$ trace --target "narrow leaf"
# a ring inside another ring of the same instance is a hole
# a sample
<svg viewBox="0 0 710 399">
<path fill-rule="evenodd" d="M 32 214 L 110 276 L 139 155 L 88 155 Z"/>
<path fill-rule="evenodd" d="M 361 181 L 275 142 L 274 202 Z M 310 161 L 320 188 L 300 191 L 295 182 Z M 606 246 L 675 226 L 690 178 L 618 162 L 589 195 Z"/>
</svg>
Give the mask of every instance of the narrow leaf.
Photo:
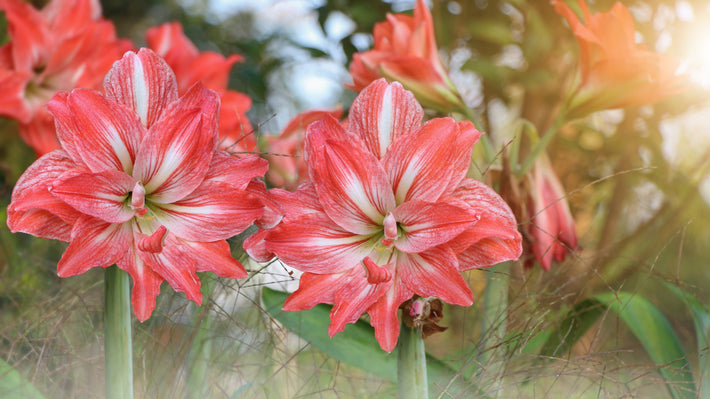
<svg viewBox="0 0 710 399">
<path fill-rule="evenodd" d="M 42 399 L 45 397 L 28 381 L 15 369 L 2 359 L 0 359 L 0 397 L 9 398 Z"/>
</svg>

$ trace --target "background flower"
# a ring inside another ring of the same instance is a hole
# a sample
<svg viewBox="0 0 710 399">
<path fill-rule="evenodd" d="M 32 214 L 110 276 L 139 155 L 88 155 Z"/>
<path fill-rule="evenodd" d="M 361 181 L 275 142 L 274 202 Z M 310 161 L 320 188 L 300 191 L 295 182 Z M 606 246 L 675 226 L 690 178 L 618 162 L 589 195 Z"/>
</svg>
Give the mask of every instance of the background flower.
<svg viewBox="0 0 710 399">
<path fill-rule="evenodd" d="M 132 48 L 130 42 L 117 39 L 113 23 L 102 19 L 99 2 L 90 0 L 53 0 L 41 10 L 34 9 L 29 3 L 19 0 L 1 0 L 0 5 L 8 21 L 10 41 L 0 49 L 0 85 L 3 89 L 0 99 L 0 114 L 17 120 L 20 124 L 20 136 L 39 156 L 59 147 L 51 116 L 47 112 L 45 106 L 55 93 L 79 87 L 99 89 L 104 76 L 114 62 L 119 59 L 123 52 Z"/>
</svg>

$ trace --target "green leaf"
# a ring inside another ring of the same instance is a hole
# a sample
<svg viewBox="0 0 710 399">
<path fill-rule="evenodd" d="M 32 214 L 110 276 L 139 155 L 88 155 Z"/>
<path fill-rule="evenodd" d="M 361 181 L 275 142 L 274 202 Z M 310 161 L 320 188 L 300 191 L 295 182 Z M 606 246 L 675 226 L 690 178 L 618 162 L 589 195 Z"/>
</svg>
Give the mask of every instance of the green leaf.
<svg viewBox="0 0 710 399">
<path fill-rule="evenodd" d="M 558 355 L 567 352 L 602 315 L 609 311 L 614 312 L 627 326 L 640 342 L 654 363 L 659 366 L 659 371 L 670 393 L 673 398 L 695 398 L 696 388 L 687 358 L 678 338 L 667 319 L 654 304 L 637 294 L 622 292 L 615 293 L 609 292 L 586 299 L 574 306 L 556 330 L 549 337 L 540 354 L 546 356 Z"/>
<path fill-rule="evenodd" d="M 16 370 L 2 359 L 0 359 L 0 397 L 7 398 L 40 399 L 44 399 L 44 396 Z"/>
<path fill-rule="evenodd" d="M 328 334 L 329 317 L 331 306 L 320 304 L 309 310 L 294 312 L 281 311 L 281 307 L 289 294 L 265 288 L 262 293 L 262 299 L 269 314 L 291 331 L 307 341 L 334 359 L 367 371 L 395 383 L 397 382 L 397 349 L 390 353 L 383 351 L 376 340 L 374 334 L 374 329 L 368 323 L 361 321 L 346 325 L 345 329 L 331 338 Z M 438 387 L 445 387 L 447 394 L 454 392 L 477 392 L 477 388 L 468 384 L 464 387 L 459 373 L 437 358 L 427 355 L 427 369 L 430 391 Z"/>
<path fill-rule="evenodd" d="M 689 293 L 674 285 L 666 282 L 665 286 L 683 301 L 690 312 L 694 322 L 696 332 L 698 349 L 699 361 L 698 380 L 700 385 L 699 387 L 698 398 L 706 399 L 710 397 L 710 357 L 708 352 L 710 345 L 710 315 L 705 307 L 694 297 Z"/>
</svg>

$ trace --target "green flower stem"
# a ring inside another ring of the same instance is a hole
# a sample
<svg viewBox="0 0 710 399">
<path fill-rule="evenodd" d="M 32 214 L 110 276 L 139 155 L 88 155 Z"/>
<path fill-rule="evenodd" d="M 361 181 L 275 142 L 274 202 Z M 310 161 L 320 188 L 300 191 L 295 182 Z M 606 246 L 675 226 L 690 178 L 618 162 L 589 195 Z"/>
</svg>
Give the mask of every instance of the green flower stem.
<svg viewBox="0 0 710 399">
<path fill-rule="evenodd" d="M 106 399 L 133 399 L 133 394 L 132 343 L 131 328 L 131 307 L 129 274 L 115 266 L 110 266 L 105 271 L 105 299 L 104 318 L 105 340 L 105 365 Z"/>
<path fill-rule="evenodd" d="M 493 386 L 489 387 L 488 391 L 493 392 L 495 397 L 500 391 L 505 370 L 504 345 L 501 345 L 507 332 L 507 315 L 509 280 L 510 262 L 505 262 L 489 268 L 486 272 L 486 282 L 483 300 L 483 312 L 481 322 L 482 339 L 480 348 L 481 352 L 477 363 L 485 370 L 487 375 L 493 381 Z"/>
<path fill-rule="evenodd" d="M 199 309 L 195 309 L 193 320 L 193 339 L 188 354 L 186 367 L 187 371 L 187 381 L 186 398 L 191 399 L 197 399 L 209 397 L 209 391 L 208 389 L 211 385 L 207 382 L 207 378 L 212 346 L 210 336 L 210 332 L 212 325 L 211 318 L 209 314 L 211 307 L 207 304 Z M 215 280 L 209 276 L 205 276 L 201 278 L 202 284 L 202 293 L 204 301 L 209 301 L 214 289 Z"/>
<path fill-rule="evenodd" d="M 559 130 L 567 120 L 567 113 L 565 108 L 561 108 L 552 124 L 539 140 L 535 144 L 530 153 L 516 172 L 516 176 L 523 176 L 529 172 L 538 156 L 545 150 L 548 145 L 556 135 Z"/>
<path fill-rule="evenodd" d="M 397 345 L 398 351 L 398 399 L 428 399 L 427 369 L 425 348 L 420 328 L 411 328 L 401 323 L 399 340 Z"/>
</svg>

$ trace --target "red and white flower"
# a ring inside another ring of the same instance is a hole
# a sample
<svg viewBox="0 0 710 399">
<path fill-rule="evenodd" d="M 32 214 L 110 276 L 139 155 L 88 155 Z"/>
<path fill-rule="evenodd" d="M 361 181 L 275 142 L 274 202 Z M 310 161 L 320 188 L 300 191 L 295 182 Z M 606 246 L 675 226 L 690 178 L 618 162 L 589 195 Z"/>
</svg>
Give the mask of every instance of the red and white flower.
<svg viewBox="0 0 710 399">
<path fill-rule="evenodd" d="M 137 53 L 127 52 L 105 77 L 104 94 L 86 89 L 76 89 L 70 93 L 59 93 L 47 106 L 55 119 L 62 148 L 42 156 L 25 172 L 16 185 L 8 211 L 8 225 L 13 232 L 19 231 L 42 237 L 68 241 L 69 245 L 58 264 L 58 275 L 64 277 L 80 274 L 93 267 L 107 267 L 114 263 L 133 277 L 132 301 L 136 315 L 141 322 L 150 316 L 163 280 L 192 300 L 201 303 L 200 284 L 196 271 L 211 271 L 223 277 L 238 278 L 247 276 L 244 267 L 232 258 L 226 239 L 243 231 L 264 214 L 263 203 L 252 192 L 253 179 L 264 174 L 267 166 L 265 161 L 255 157 L 235 158 L 217 148 L 219 103 L 219 95 L 197 83 L 180 98 L 175 77 L 167 64 L 151 50 L 143 49 Z"/>
<path fill-rule="evenodd" d="M 281 203 L 286 216 L 276 228 L 258 233 L 264 244 L 251 240 L 246 246 L 262 258 L 273 253 L 287 264 L 304 272 L 298 290 L 287 299 L 283 310 L 305 310 L 319 303 L 334 304 L 331 314 L 330 336 L 343 330 L 346 324 L 354 322 L 365 312 L 369 313 L 376 337 L 384 351 L 393 351 L 399 335 L 398 306 L 416 294 L 423 297 L 436 296 L 449 303 L 469 306 L 474 296 L 459 271 L 519 258 L 521 251 L 521 238 L 511 211 L 497 194 L 480 183 L 465 177 L 470 161 L 472 147 L 481 135 L 470 122 L 457 122 L 450 118 L 433 119 L 422 125 L 423 112 L 413 95 L 397 83 L 389 84 L 381 78 L 363 90 L 352 105 L 347 130 L 331 115 L 308 126 L 306 136 L 305 153 L 312 182 L 301 185 L 295 193 L 273 189 L 273 198 Z"/>
<path fill-rule="evenodd" d="M 125 51 L 133 48 L 131 43 L 117 38 L 113 24 L 101 18 L 101 8 L 99 2 L 94 0 L 53 0 L 41 10 L 34 9 L 31 4 L 21 0 L 0 0 L 0 7 L 7 17 L 10 41 L 0 48 L 0 85 L 3 89 L 0 99 L 0 115 L 15 119 L 20 123 L 20 136 L 40 155 L 59 148 L 52 119 L 45 106 L 55 93 L 79 87 L 99 89 L 104 76 Z"/>
</svg>

